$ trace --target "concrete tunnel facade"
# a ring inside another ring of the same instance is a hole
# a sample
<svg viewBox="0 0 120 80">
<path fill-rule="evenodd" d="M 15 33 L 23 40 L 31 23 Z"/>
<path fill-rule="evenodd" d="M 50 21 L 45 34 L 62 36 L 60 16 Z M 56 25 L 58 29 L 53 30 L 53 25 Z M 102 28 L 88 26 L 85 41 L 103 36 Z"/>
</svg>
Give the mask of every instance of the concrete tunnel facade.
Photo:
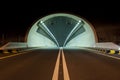
<svg viewBox="0 0 120 80">
<path fill-rule="evenodd" d="M 82 18 L 71 14 L 61 13 L 55 13 L 57 14 L 52 14 L 44 17 L 40 19 L 36 22 L 33 25 L 30 30 L 27 37 L 27 41 L 28 47 L 90 47 L 94 45 L 97 41 L 97 37 L 94 27 L 86 20 Z"/>
</svg>

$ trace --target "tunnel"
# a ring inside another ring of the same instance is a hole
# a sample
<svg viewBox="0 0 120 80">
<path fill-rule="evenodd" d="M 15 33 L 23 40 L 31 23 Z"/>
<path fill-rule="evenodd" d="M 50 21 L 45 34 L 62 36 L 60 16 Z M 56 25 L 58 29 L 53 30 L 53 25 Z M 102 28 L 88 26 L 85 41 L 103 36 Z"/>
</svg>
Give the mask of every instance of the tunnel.
<svg viewBox="0 0 120 80">
<path fill-rule="evenodd" d="M 56 14 L 51 14 L 42 18 L 35 22 L 31 28 L 28 33 L 27 40 L 28 47 L 49 47 L 47 48 L 52 47 L 90 47 L 94 45 L 97 41 L 97 37 L 94 27 L 85 19 L 75 15 L 66 13 L 54 13 Z"/>
</svg>

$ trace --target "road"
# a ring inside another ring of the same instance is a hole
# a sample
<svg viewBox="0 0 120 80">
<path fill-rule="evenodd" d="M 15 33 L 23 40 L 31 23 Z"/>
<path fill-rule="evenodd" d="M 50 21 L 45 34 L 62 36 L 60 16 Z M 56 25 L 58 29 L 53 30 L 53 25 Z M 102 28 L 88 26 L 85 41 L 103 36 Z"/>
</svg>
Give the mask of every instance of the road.
<svg viewBox="0 0 120 80">
<path fill-rule="evenodd" d="M 79 49 L 81 50 L 70 50 L 64 49 L 63 52 L 56 49 L 57 50 L 50 49 L 52 50 L 41 50 L 37 49 L 39 50 L 35 50 L 21 54 L 16 56 L 5 58 L 0 60 L 0 80 L 55 80 L 55 77 L 54 79 L 52 78 L 57 76 L 56 80 L 120 80 L 120 60 L 116 59 L 115 59 L 101 55 L 94 53 L 90 52 L 87 50 Z M 65 78 L 65 77 L 69 77 L 70 78 Z"/>
<path fill-rule="evenodd" d="M 101 55 L 100 55 L 93 53 L 83 50 L 65 50 L 64 53 L 65 53 L 66 61 L 68 67 L 69 75 L 71 80 L 120 80 L 120 60 L 115 59 Z"/>
<path fill-rule="evenodd" d="M 58 50 L 37 50 L 35 51 L 34 51 L 27 53 L 16 56 L 9 58 L 5 58 L 7 59 L 0 60 L 0 80 L 50 80 L 52 75 L 53 75 L 53 73 L 56 61 Z"/>
</svg>

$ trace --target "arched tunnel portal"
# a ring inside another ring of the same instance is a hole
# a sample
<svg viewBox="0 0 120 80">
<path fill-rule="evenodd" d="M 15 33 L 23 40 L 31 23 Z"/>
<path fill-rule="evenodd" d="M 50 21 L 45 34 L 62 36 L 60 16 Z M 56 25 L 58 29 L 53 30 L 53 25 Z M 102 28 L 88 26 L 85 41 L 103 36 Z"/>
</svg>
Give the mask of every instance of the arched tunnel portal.
<svg viewBox="0 0 120 80">
<path fill-rule="evenodd" d="M 61 13 L 55 13 L 57 14 L 52 14 L 44 17 L 38 20 L 31 28 L 29 32 L 27 37 L 27 41 L 28 47 L 90 47 L 94 45 L 97 41 L 97 36 L 95 31 L 93 27 L 89 22 L 84 19 L 77 16 L 71 14 Z"/>
</svg>

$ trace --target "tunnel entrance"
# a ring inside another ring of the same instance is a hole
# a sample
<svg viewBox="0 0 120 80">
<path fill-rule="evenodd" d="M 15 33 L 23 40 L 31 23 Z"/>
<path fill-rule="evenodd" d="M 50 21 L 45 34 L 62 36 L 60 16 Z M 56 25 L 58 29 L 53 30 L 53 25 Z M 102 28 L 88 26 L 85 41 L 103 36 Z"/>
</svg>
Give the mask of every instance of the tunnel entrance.
<svg viewBox="0 0 120 80">
<path fill-rule="evenodd" d="M 42 18 L 43 19 L 40 19 L 33 25 L 28 34 L 28 36 L 27 40 L 28 46 L 33 47 L 39 46 L 42 47 L 77 47 L 82 46 L 87 47 L 85 46 L 90 46 L 94 45 L 97 41 L 97 37 L 94 29 L 88 22 L 81 18 L 70 14 L 60 13 L 56 13 L 58 14 L 52 14 Z"/>
</svg>

